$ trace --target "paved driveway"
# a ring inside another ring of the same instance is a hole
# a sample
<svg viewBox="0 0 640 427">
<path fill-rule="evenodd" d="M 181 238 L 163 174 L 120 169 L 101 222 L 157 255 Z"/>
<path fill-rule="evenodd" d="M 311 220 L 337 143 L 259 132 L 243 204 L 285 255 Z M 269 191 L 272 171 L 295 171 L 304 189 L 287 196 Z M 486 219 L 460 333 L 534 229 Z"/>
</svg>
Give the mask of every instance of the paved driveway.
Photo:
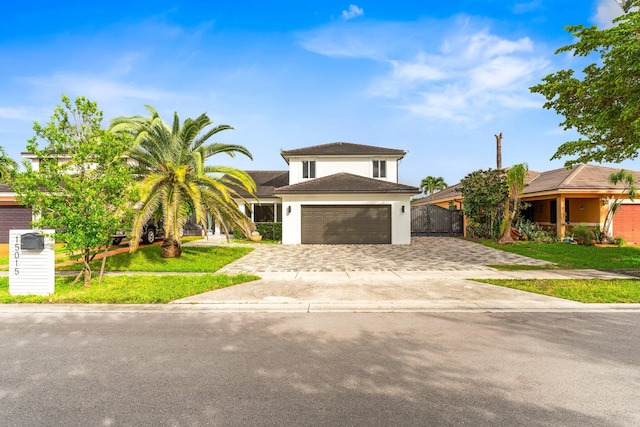
<svg viewBox="0 0 640 427">
<path fill-rule="evenodd" d="M 489 270 L 486 266 L 492 264 L 511 264 L 544 265 L 545 262 L 489 248 L 482 245 L 457 238 L 437 237 L 413 237 L 411 245 L 255 245 L 255 250 L 248 255 L 223 268 L 220 273 L 236 274 L 241 272 L 252 273 L 275 272 L 330 272 L 353 271 L 436 271 Z"/>
</svg>

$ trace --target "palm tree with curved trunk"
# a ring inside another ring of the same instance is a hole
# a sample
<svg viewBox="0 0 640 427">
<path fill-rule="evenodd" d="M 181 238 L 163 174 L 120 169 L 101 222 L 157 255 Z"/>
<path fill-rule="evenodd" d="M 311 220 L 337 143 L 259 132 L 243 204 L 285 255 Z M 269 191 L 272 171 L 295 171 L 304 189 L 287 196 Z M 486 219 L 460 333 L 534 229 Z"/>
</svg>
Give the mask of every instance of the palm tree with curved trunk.
<svg viewBox="0 0 640 427">
<path fill-rule="evenodd" d="M 139 198 L 131 239 L 131 252 L 136 250 L 145 225 L 156 212 L 162 212 L 165 237 L 162 246 L 162 256 L 168 258 L 181 256 L 181 236 L 185 225 L 193 212 L 197 223 L 206 228 L 207 214 L 219 223 L 239 226 L 243 231 L 250 233 L 254 226 L 250 219 L 240 210 L 233 197 L 242 198 L 234 188 L 241 188 L 254 195 L 256 187 L 253 179 L 244 171 L 231 167 L 206 165 L 205 161 L 215 155 L 224 153 L 232 157 L 239 153 L 252 159 L 251 153 L 243 146 L 209 142 L 210 138 L 222 131 L 232 129 L 229 125 L 220 125 L 206 129 L 213 123 L 205 113 L 194 119 L 188 118 L 181 124 L 177 112 L 170 127 L 152 106 L 146 106 L 151 116 L 119 117 L 111 121 L 111 131 L 116 132 L 126 132 L 134 135 L 134 144 L 128 155 L 134 162 L 134 173 L 137 178 L 136 188 Z"/>
<path fill-rule="evenodd" d="M 448 188 L 448 184 L 445 182 L 444 178 L 440 177 L 426 176 L 421 182 L 419 188 L 426 194 L 424 195 L 430 196 L 434 194 L 435 192 L 444 190 L 444 189 Z"/>
</svg>

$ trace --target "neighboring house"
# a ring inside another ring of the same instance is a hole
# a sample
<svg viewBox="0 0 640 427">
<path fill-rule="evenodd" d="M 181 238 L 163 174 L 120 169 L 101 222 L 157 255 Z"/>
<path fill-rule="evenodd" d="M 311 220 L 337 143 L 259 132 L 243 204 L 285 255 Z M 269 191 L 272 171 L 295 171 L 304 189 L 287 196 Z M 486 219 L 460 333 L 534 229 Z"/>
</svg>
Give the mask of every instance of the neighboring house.
<svg viewBox="0 0 640 427">
<path fill-rule="evenodd" d="M 419 188 L 398 183 L 398 164 L 407 152 L 400 150 L 341 142 L 282 151 L 281 155 L 289 166 L 289 171 L 249 171 L 256 181 L 258 202 L 251 201 L 246 194 L 247 202 L 252 204 L 251 215 L 255 223 L 261 220 L 282 222 L 283 244 L 350 244 L 355 243 L 378 244 L 410 244 L 411 238 L 410 221 L 410 197 L 419 193 Z M 243 206 L 244 201 L 238 200 L 239 205 Z"/>
<path fill-rule="evenodd" d="M 555 233 L 559 238 L 569 234 L 573 226 L 580 224 L 602 228 L 610 203 L 622 192 L 623 185 L 612 185 L 609 181 L 609 176 L 621 169 L 585 164 L 568 169 L 562 168 L 544 172 L 529 171 L 525 187 L 521 199 L 530 205 L 523 213 L 524 217 Z M 611 230 L 604 230 L 611 237 L 624 237 L 629 243 L 640 243 L 640 203 L 635 203 L 625 197 L 623 203 L 614 217 Z M 429 203 L 443 207 L 455 206 L 456 209 L 462 209 L 464 203 L 461 193 L 457 191 L 461 184 L 457 184 L 427 198 L 425 197 L 412 202 L 412 207 L 423 206 Z M 636 182 L 640 183 L 640 172 L 631 171 L 636 177 Z"/>
<path fill-rule="evenodd" d="M 31 209 L 25 207 L 18 204 L 15 199 L 16 194 L 7 184 L 0 184 L 0 243 L 9 243 L 9 230 L 14 229 L 29 229 L 32 218 L 32 214 Z"/>
</svg>

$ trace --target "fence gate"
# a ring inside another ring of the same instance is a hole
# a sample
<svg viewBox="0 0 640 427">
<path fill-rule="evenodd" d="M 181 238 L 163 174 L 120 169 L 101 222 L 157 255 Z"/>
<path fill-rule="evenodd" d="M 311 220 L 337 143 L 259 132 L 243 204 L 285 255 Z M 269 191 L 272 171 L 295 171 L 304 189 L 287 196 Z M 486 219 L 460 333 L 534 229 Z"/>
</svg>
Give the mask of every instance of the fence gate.
<svg viewBox="0 0 640 427">
<path fill-rule="evenodd" d="M 411 232 L 412 236 L 462 236 L 464 224 L 462 211 L 446 209 L 435 205 L 428 205 L 424 206 L 411 207 Z"/>
</svg>

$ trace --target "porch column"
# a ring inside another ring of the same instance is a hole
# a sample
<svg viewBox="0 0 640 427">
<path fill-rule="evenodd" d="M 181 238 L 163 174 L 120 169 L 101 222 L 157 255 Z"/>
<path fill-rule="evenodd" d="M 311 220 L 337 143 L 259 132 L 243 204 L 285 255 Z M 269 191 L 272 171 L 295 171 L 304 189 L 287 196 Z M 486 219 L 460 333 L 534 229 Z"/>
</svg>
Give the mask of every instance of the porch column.
<svg viewBox="0 0 640 427">
<path fill-rule="evenodd" d="M 556 234 L 559 238 L 563 238 L 565 234 L 566 230 L 565 205 L 565 199 L 564 195 L 560 195 L 556 197 Z"/>
</svg>

